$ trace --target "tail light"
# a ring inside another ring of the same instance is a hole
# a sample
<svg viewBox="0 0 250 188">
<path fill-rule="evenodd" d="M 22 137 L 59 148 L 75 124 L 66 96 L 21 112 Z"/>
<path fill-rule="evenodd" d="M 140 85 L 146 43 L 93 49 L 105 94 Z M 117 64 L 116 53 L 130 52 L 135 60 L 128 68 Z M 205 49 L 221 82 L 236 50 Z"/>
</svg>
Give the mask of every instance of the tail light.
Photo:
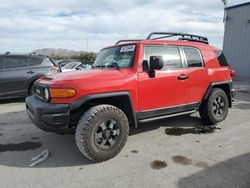
<svg viewBox="0 0 250 188">
<path fill-rule="evenodd" d="M 234 70 L 230 70 L 230 73 L 231 77 L 236 77 L 237 76 L 237 72 Z"/>
<path fill-rule="evenodd" d="M 50 74 L 54 74 L 60 72 L 61 72 L 61 71 L 60 67 L 56 66 L 52 66 L 54 67 L 50 67 L 48 72 L 49 76 Z"/>
</svg>

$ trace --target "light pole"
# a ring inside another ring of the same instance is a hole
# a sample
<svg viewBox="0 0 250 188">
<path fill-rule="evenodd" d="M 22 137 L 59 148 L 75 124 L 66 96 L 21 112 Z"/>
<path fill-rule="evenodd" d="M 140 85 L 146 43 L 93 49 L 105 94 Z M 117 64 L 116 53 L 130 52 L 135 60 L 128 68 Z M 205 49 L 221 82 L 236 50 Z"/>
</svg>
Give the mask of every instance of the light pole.
<svg viewBox="0 0 250 188">
<path fill-rule="evenodd" d="M 224 16 L 223 17 L 224 29 L 223 44 L 223 48 L 224 50 L 225 38 L 225 34 L 226 26 L 227 14 L 227 10 L 228 0 L 221 0 L 224 5 Z"/>
<path fill-rule="evenodd" d="M 228 0 L 221 0 L 224 5 L 224 13 L 223 22 L 225 22 L 227 18 L 227 10 Z"/>
</svg>

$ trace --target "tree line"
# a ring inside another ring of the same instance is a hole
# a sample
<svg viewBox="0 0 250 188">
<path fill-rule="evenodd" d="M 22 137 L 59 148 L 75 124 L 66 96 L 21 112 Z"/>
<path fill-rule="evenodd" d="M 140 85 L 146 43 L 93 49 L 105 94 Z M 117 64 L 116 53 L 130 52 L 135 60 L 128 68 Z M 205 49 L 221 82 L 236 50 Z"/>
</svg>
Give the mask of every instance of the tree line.
<svg viewBox="0 0 250 188">
<path fill-rule="evenodd" d="M 97 54 L 93 52 L 85 52 L 87 53 L 82 53 L 79 55 L 68 56 L 52 55 L 52 58 L 55 60 L 70 59 L 72 59 L 80 61 L 84 63 L 85 62 L 94 62 L 96 58 Z"/>
</svg>

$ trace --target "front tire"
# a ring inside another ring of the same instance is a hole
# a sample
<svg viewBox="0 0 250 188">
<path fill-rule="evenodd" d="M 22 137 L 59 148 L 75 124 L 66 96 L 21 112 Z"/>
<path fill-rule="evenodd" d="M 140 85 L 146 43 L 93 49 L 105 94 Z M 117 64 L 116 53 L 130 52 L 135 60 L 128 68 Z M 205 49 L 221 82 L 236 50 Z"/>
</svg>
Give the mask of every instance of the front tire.
<svg viewBox="0 0 250 188">
<path fill-rule="evenodd" d="M 126 143 L 129 132 L 129 123 L 127 118 L 123 111 L 116 107 L 111 105 L 98 105 L 89 109 L 80 119 L 77 126 L 75 136 L 76 144 L 81 153 L 86 157 L 91 160 L 97 162 L 101 162 L 112 158 L 118 154 L 122 149 Z"/>
<path fill-rule="evenodd" d="M 222 89 L 218 88 L 213 88 L 210 93 L 208 97 L 202 104 L 200 107 L 199 112 L 201 117 L 205 124 L 206 123 L 211 124 L 215 124 L 224 120 L 225 120 L 226 117 L 228 113 L 228 109 L 229 105 L 228 98 L 226 94 Z"/>
</svg>

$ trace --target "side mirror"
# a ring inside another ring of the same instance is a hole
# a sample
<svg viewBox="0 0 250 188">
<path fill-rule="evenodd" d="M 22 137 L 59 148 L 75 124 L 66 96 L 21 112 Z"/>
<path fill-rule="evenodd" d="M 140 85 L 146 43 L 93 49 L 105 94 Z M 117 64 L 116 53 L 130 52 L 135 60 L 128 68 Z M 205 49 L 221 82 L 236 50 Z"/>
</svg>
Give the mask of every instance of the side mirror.
<svg viewBox="0 0 250 188">
<path fill-rule="evenodd" d="M 147 60 L 143 60 L 142 67 L 143 65 L 143 71 L 148 71 L 149 69 L 149 65 Z"/>
<path fill-rule="evenodd" d="M 159 70 L 163 68 L 163 61 L 164 63 L 162 56 L 150 56 L 150 60 L 149 71 L 149 77 L 151 78 L 155 77 L 155 70 Z"/>
</svg>

